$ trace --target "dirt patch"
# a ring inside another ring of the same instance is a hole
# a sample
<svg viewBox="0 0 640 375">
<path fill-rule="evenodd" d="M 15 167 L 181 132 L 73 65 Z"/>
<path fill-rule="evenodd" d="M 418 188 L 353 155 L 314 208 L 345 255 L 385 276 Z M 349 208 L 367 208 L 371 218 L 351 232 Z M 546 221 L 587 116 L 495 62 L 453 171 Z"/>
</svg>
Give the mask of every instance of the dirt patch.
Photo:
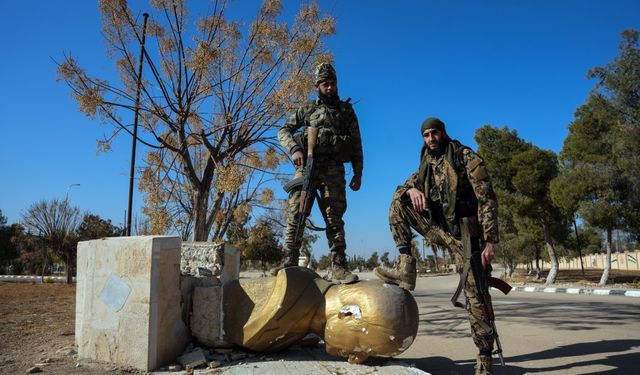
<svg viewBox="0 0 640 375">
<path fill-rule="evenodd" d="M 112 365 L 92 362 L 78 361 L 74 342 L 75 320 L 75 285 L 11 283 L 0 282 L 0 374 L 24 374 L 29 369 L 37 365 L 44 374 L 124 374 L 132 371 L 115 367 Z"/>
</svg>

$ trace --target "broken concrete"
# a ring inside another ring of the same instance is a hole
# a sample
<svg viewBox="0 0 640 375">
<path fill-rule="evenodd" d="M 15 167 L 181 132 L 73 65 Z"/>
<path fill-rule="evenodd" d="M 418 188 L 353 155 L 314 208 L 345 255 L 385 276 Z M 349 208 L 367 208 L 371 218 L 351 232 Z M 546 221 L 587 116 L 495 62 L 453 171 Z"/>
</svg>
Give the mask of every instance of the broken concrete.
<svg viewBox="0 0 640 375">
<path fill-rule="evenodd" d="M 192 368 L 192 369 L 197 367 L 203 365 L 207 364 L 207 360 L 205 354 L 201 348 L 196 348 L 195 350 L 189 353 L 182 355 L 176 360 L 186 369 Z"/>
<path fill-rule="evenodd" d="M 219 277 L 222 283 L 239 278 L 240 262 L 240 254 L 237 248 L 222 242 L 184 242 L 182 244 L 180 268 L 183 275 L 189 275 L 199 277 L 206 277 L 215 276 Z"/>
</svg>

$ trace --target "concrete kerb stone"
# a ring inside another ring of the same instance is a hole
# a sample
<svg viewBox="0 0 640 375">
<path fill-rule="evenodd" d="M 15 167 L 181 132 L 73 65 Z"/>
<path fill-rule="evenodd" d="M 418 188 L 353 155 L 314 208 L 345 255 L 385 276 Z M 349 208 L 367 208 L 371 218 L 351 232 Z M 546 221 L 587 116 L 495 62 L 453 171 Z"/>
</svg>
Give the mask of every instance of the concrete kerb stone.
<svg viewBox="0 0 640 375">
<path fill-rule="evenodd" d="M 615 289 L 587 287 L 558 287 L 532 286 L 523 285 L 521 286 L 516 286 L 512 287 L 512 291 L 525 292 L 555 293 L 578 294 L 605 296 L 609 295 L 614 296 L 640 297 L 640 289 Z"/>
<path fill-rule="evenodd" d="M 25 283 L 66 283 L 67 280 L 65 276 L 44 276 L 44 279 L 40 276 L 30 275 L 0 275 L 0 281 L 8 282 Z M 76 277 L 72 277 L 72 282 L 76 283 Z"/>
</svg>

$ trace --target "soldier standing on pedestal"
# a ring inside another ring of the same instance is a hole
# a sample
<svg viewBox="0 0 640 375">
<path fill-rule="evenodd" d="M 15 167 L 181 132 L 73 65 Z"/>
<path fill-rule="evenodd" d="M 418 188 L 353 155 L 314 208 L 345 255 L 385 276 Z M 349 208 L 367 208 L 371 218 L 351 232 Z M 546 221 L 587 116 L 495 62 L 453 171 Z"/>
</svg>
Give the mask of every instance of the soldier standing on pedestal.
<svg viewBox="0 0 640 375">
<path fill-rule="evenodd" d="M 347 207 L 345 169 L 343 164 L 348 162 L 352 164 L 354 174 L 348 186 L 354 191 L 360 190 L 363 165 L 363 154 L 358 120 L 349 100 L 343 102 L 338 95 L 337 76 L 332 64 L 324 63 L 317 66 L 315 73 L 315 83 L 318 93 L 318 98 L 301 106 L 287 120 L 278 132 L 279 143 L 290 153 L 294 164 L 297 168 L 296 177 L 300 176 L 305 163 L 304 152 L 307 145 L 307 130 L 310 126 L 318 129 L 318 136 L 314 151 L 314 165 L 311 179 L 312 191 L 318 193 L 318 206 L 322 213 L 326 226 L 326 233 L 330 249 L 331 269 L 329 279 L 346 283 L 358 281 L 357 276 L 348 271 L 345 252 L 346 248 L 343 217 Z M 299 213 L 300 189 L 291 192 L 288 202 L 287 225 L 285 240 L 285 256 L 282 262 L 270 272 L 275 275 L 281 268 L 298 265 L 299 252 L 302 244 L 302 236 L 295 237 L 295 226 L 303 213 Z M 302 128 L 301 136 L 294 137 L 295 132 Z"/>
</svg>

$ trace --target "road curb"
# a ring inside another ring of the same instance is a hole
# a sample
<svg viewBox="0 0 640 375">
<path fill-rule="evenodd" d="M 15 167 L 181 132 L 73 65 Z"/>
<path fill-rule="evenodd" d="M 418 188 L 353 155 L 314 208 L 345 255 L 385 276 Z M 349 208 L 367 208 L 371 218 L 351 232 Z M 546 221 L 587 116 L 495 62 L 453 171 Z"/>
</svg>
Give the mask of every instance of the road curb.
<svg viewBox="0 0 640 375">
<path fill-rule="evenodd" d="M 525 292 L 554 293 L 579 294 L 592 295 L 600 295 L 605 296 L 610 295 L 615 296 L 640 297 L 640 289 L 618 289 L 596 288 L 565 287 L 556 287 L 534 286 L 524 286 L 516 286 L 512 287 L 512 291 Z"/>
<path fill-rule="evenodd" d="M 28 275 L 0 275 L 0 281 L 9 282 L 37 283 L 66 283 L 66 276 L 44 276 L 44 279 L 40 276 Z M 76 277 L 73 277 L 71 282 L 76 283 Z"/>
</svg>

